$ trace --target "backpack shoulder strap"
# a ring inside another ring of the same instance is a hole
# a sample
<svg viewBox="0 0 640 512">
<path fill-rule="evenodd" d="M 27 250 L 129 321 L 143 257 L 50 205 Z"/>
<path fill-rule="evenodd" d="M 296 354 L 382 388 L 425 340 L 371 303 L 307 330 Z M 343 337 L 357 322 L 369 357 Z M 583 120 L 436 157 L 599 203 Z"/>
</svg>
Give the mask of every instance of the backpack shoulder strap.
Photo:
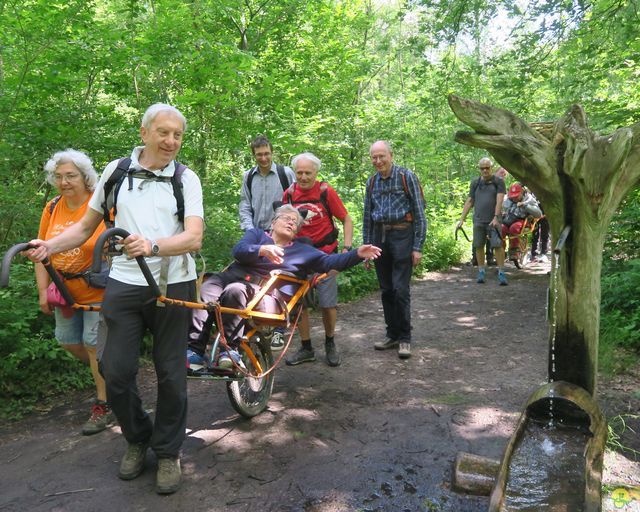
<svg viewBox="0 0 640 512">
<path fill-rule="evenodd" d="M 283 202 L 286 203 L 292 204 L 293 202 L 293 195 L 296 189 L 296 182 L 294 182 L 284 190 L 283 198 Z"/>
<path fill-rule="evenodd" d="M 61 195 L 56 195 L 49 203 L 49 213 L 52 214 L 56 206 L 61 198 Z"/>
<path fill-rule="evenodd" d="M 277 164 L 276 167 L 277 172 L 283 191 L 285 191 L 289 186 L 290 185 L 289 181 L 285 172 L 284 166 Z"/>
<path fill-rule="evenodd" d="M 328 191 L 328 186 L 327 182 L 322 181 L 320 184 L 320 201 L 333 224 L 333 218 L 330 209 L 327 197 Z"/>
<path fill-rule="evenodd" d="M 410 199 L 410 195 L 408 187 L 406 180 L 406 176 L 404 171 L 403 170 L 399 170 L 399 174 L 400 173 L 404 191 L 407 198 Z"/>
<path fill-rule="evenodd" d="M 248 172 L 246 183 L 248 191 L 249 201 L 250 203 L 252 199 L 252 191 L 251 189 L 253 180 L 255 173 L 254 171 L 257 169 L 257 166 L 253 166 Z"/>
<path fill-rule="evenodd" d="M 174 160 L 175 167 L 173 176 L 171 177 L 171 181 L 173 192 L 177 205 L 177 215 L 180 222 L 184 224 L 184 216 L 185 210 L 182 177 L 187 166 Z"/>
<path fill-rule="evenodd" d="M 131 160 L 128 156 L 119 160 L 116 167 L 103 186 L 104 190 L 104 201 L 101 206 L 103 210 L 103 218 L 106 226 L 112 227 L 117 210 L 116 206 L 118 193 L 125 176 L 129 169 L 131 164 Z"/>
</svg>

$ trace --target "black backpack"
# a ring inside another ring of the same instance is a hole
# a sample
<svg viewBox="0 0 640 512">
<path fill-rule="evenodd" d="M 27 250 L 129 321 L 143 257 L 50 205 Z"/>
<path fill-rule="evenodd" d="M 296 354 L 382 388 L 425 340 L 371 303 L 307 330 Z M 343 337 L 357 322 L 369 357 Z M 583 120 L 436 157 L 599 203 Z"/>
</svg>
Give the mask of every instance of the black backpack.
<svg viewBox="0 0 640 512">
<path fill-rule="evenodd" d="M 313 203 L 317 203 L 321 204 L 331 222 L 332 227 L 332 231 L 321 240 L 312 245 L 317 248 L 332 244 L 338 239 L 339 231 L 335 225 L 328 203 L 327 196 L 328 184 L 325 182 L 320 182 L 320 195 L 318 200 L 311 200 L 307 199 L 303 201 L 293 201 L 292 197 L 297 187 L 297 183 L 294 183 L 285 190 L 283 197 L 283 202 L 295 206 L 296 204 Z"/>
<path fill-rule="evenodd" d="M 283 192 L 286 191 L 290 184 L 285 172 L 284 166 L 277 164 L 276 168 L 278 176 Z M 252 182 L 254 177 L 256 173 L 254 171 L 258 167 L 253 167 L 249 172 L 247 179 L 247 186 L 249 194 L 249 200 L 251 203 L 252 197 Z"/>
<path fill-rule="evenodd" d="M 145 170 L 130 169 L 131 159 L 127 157 L 119 160 L 116 168 L 104 184 L 104 201 L 102 205 L 104 222 L 107 227 L 113 227 L 114 223 L 114 219 L 117 212 L 117 197 L 123 182 L 127 177 L 128 181 L 128 190 L 132 189 L 134 176 L 155 181 L 170 182 L 172 187 L 177 206 L 177 215 L 180 222 L 184 224 L 184 198 L 183 191 L 182 176 L 187 167 L 184 165 L 174 160 L 175 168 L 173 176 L 169 177 L 159 176 Z"/>
</svg>

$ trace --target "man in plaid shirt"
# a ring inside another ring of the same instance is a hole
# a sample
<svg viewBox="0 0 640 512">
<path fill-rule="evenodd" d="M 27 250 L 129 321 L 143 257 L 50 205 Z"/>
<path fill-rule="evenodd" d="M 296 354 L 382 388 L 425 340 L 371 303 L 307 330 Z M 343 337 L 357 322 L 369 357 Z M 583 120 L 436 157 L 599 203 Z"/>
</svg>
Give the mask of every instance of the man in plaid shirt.
<svg viewBox="0 0 640 512">
<path fill-rule="evenodd" d="M 374 143 L 370 149 L 371 161 L 377 172 L 367 180 L 363 220 L 363 236 L 365 244 L 374 244 L 382 249 L 382 256 L 375 261 L 375 268 L 381 290 L 381 296 L 386 326 L 386 339 L 375 342 L 374 349 L 381 350 L 398 347 L 398 354 L 401 359 L 408 359 L 411 355 L 411 322 L 410 281 L 413 268 L 420 263 L 422 256 L 422 248 L 425 240 L 427 223 L 424 211 L 425 205 L 423 194 L 418 178 L 414 173 L 393 163 L 393 153 L 389 142 L 381 140 Z"/>
</svg>

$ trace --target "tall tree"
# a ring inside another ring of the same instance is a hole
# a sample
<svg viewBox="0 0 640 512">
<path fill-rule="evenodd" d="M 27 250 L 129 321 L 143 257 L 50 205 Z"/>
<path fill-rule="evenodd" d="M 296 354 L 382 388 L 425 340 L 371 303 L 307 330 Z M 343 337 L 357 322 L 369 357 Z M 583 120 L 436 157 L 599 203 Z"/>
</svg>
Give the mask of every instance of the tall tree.
<svg viewBox="0 0 640 512">
<path fill-rule="evenodd" d="M 551 226 L 553 239 L 565 241 L 563 249 L 553 259 L 551 285 L 549 379 L 569 382 L 580 386 L 592 394 L 596 394 L 602 252 L 607 228 L 620 202 L 640 182 L 640 124 L 618 129 L 610 135 L 600 136 L 589 128 L 584 110 L 576 104 L 548 130 L 536 130 L 511 112 L 451 95 L 448 102 L 456 116 L 475 131 L 455 133 L 458 142 L 487 150 L 517 178 L 527 184 L 542 202 Z"/>
</svg>

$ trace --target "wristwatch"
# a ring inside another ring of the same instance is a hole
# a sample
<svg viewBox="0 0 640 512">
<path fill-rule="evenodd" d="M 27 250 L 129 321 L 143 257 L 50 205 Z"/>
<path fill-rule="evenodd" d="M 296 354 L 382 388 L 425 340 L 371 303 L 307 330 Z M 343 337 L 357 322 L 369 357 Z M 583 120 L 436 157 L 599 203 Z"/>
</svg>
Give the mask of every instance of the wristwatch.
<svg viewBox="0 0 640 512">
<path fill-rule="evenodd" d="M 158 256 L 160 249 L 156 241 L 151 241 L 151 255 L 154 256 Z"/>
<path fill-rule="evenodd" d="M 350 246 L 345 246 L 342 248 L 348 251 L 351 251 L 352 250 L 352 246 L 348 245 Z"/>
</svg>

